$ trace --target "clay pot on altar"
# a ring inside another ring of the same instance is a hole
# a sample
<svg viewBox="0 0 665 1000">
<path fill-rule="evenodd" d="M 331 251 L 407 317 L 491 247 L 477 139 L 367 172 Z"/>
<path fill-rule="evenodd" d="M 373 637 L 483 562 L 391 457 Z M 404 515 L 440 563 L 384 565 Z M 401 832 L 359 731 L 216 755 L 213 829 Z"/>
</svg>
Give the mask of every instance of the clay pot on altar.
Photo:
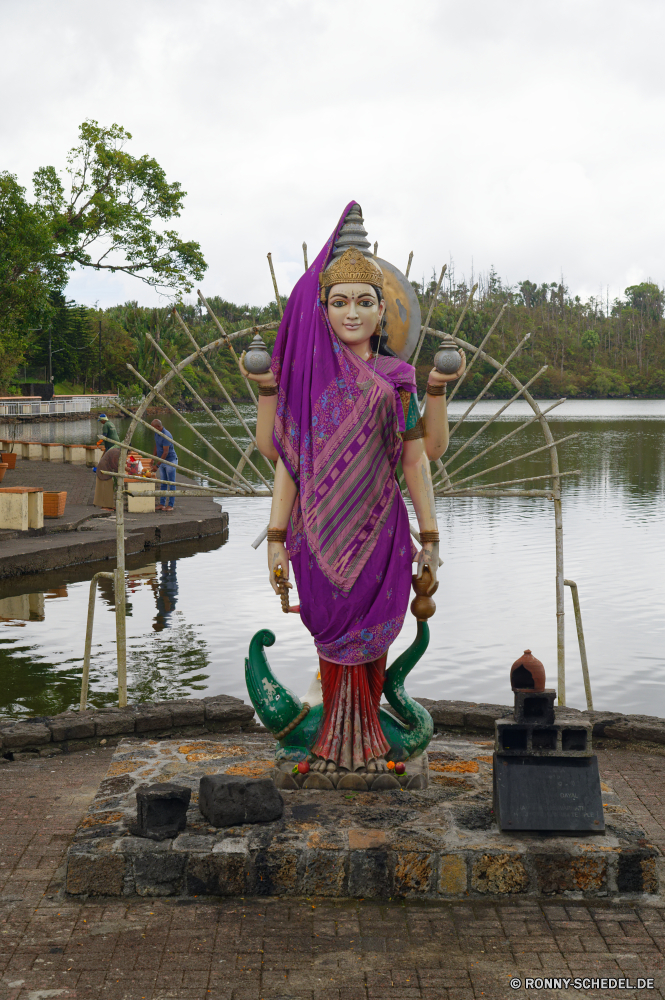
<svg viewBox="0 0 665 1000">
<path fill-rule="evenodd" d="M 545 682 L 546 678 L 544 664 L 531 654 L 531 650 L 527 649 L 512 665 L 510 675 L 511 687 L 513 691 L 518 690 L 522 691 L 541 692 L 545 690 Z"/>
<path fill-rule="evenodd" d="M 4 463 L 0 463 L 0 481 L 1 483 L 3 479 L 6 472 L 8 468 L 8 464 L 3 462 Z"/>
<path fill-rule="evenodd" d="M 0 455 L 0 462 L 7 465 L 9 469 L 14 469 L 16 464 L 17 454 L 14 452 L 2 452 Z"/>
</svg>

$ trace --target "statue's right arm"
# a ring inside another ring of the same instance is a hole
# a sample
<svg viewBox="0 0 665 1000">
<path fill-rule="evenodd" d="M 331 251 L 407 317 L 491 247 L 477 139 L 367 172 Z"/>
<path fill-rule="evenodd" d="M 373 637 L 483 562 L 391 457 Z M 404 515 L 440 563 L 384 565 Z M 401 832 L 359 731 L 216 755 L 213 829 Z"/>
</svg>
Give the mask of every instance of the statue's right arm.
<svg viewBox="0 0 665 1000">
<path fill-rule="evenodd" d="M 278 456 L 275 472 L 272 503 L 269 525 L 270 528 L 287 529 L 297 494 L 297 488 L 281 458 Z M 289 574 L 289 560 L 287 550 L 282 542 L 268 542 L 268 562 L 271 585 L 277 594 L 279 591 L 274 572 L 279 565 L 282 571 L 282 579 L 286 581 L 289 589 L 292 585 L 288 582 Z"/>
<path fill-rule="evenodd" d="M 277 461 L 279 456 L 273 442 L 273 432 L 278 399 L 277 394 L 269 396 L 259 395 L 256 434 L 256 441 L 258 449 L 263 456 L 272 461 Z M 274 375 L 271 371 L 258 375 L 247 372 L 243 363 L 245 354 L 244 351 L 239 360 L 240 369 L 243 375 L 251 381 L 263 386 L 276 386 Z"/>
</svg>

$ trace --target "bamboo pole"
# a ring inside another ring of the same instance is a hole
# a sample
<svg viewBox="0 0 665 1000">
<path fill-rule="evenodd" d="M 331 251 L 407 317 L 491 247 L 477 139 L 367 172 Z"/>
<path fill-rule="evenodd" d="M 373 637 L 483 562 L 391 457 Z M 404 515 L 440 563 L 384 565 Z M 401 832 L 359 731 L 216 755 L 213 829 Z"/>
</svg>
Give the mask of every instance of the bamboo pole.
<svg viewBox="0 0 665 1000">
<path fill-rule="evenodd" d="M 164 405 L 176 416 L 184 421 L 189 428 L 216 454 L 221 458 L 223 458 L 214 446 L 209 443 L 206 438 L 173 407 L 171 403 L 151 386 L 149 382 L 140 375 L 131 365 L 127 364 L 127 366 L 144 384 L 150 388 L 155 397 Z M 238 448 L 237 442 L 233 439 L 234 445 Z M 141 418 L 136 417 L 136 421 L 140 422 Z"/>
<path fill-rule="evenodd" d="M 534 497 L 552 500 L 554 496 L 552 490 L 542 490 L 538 489 L 528 490 L 522 490 L 484 489 L 479 488 L 466 490 L 448 492 L 434 489 L 435 496 L 440 497 L 487 497 L 491 498 L 528 497 Z"/>
<path fill-rule="evenodd" d="M 191 470 L 177 463 L 171 462 L 165 459 L 160 459 L 160 463 L 174 468 L 178 471 L 186 472 L 194 476 L 201 476 L 203 473 Z M 144 457 L 154 459 L 154 454 L 142 450 L 134 445 L 132 445 L 131 450 Z M 217 485 L 226 488 L 224 484 L 214 479 L 210 476 L 206 474 L 206 478 Z M 118 446 L 118 442 L 114 440 L 101 435 L 101 439 L 109 442 L 113 445 Z M 226 476 L 232 483 L 232 478 L 222 471 L 215 469 L 218 475 Z M 128 478 L 126 472 L 122 478 Z M 141 422 L 140 418 L 134 417 L 135 419 Z M 104 473 L 107 474 L 116 475 L 112 473 Z M 240 495 L 248 495 L 244 493 Z"/>
<path fill-rule="evenodd" d="M 122 708 L 127 706 L 126 633 L 126 599 L 125 574 L 124 506 L 122 484 L 116 482 L 116 566 L 114 574 L 116 641 L 118 691 L 118 707 Z M 123 442 L 120 446 L 119 468 L 125 469 L 126 464 L 127 448 Z"/>
<path fill-rule="evenodd" d="M 239 359 L 231 343 L 231 339 L 245 333 L 252 332 L 253 327 L 247 329 L 242 331 L 237 331 L 234 335 L 230 336 L 225 332 L 218 319 L 211 308 L 205 297 L 200 290 L 197 290 L 197 294 L 205 306 L 209 314 L 213 321 L 217 326 L 232 354 L 242 375 Z M 244 374 L 243 378 L 251 398 L 255 406 L 258 406 L 257 400 L 250 382 Z M 265 329 L 269 328 L 271 324 L 264 324 L 257 329 Z"/>
<path fill-rule="evenodd" d="M 534 476 L 529 476 L 517 479 L 488 484 L 487 489 L 489 489 L 527 482 L 537 481 L 547 479 L 561 478 L 561 477 L 580 474 L 580 470 L 572 470 L 554 475 L 550 473 Z M 454 487 L 454 491 L 455 495 L 460 495 L 466 492 L 465 490 L 458 490 Z M 439 495 L 451 495 L 451 493 L 444 491 L 440 491 Z M 477 476 L 484 475 L 485 473 L 477 473 Z M 476 489 L 482 489 L 482 487 L 476 487 Z M 468 479 L 476 478 L 475 476 Z M 461 480 L 464 482 L 469 480 Z"/>
<path fill-rule="evenodd" d="M 188 389 L 193 396 L 227 437 L 232 440 L 231 436 L 224 426 L 185 377 L 182 371 L 178 371 L 166 354 L 161 349 L 157 343 L 153 341 L 149 333 L 146 334 L 167 363 Z M 223 461 L 234 473 L 236 470 L 232 463 L 220 455 Z M 214 466 L 197 456 L 192 452 L 188 452 L 200 461 L 217 471 Z M 250 492 L 254 492 L 254 486 L 247 480 L 241 476 L 242 481 L 249 487 Z M 268 485 L 261 473 L 254 469 L 267 486 Z M 180 445 L 187 451 L 189 450 Z"/>
<path fill-rule="evenodd" d="M 242 424 L 247 433 L 249 434 L 252 445 L 256 448 L 256 438 L 233 402 L 230 396 L 209 363 L 207 359 L 200 350 L 199 346 L 186 325 L 176 310 L 174 310 L 175 315 L 197 351 L 197 356 L 201 357 L 206 368 L 213 378 Z M 244 454 L 242 447 L 230 434 L 224 427 L 223 430 L 229 440 L 236 448 L 243 457 Z M 249 462 L 250 466 L 261 479 L 269 489 L 270 485 L 253 463 Z M 185 420 L 188 425 L 194 427 Z M 220 421 L 217 422 L 223 427 Z"/>
<path fill-rule="evenodd" d="M 444 467 L 446 467 L 477 439 L 490 425 L 494 423 L 503 412 L 514 402 L 546 371 L 549 366 L 545 365 L 540 368 L 540 370 L 523 386 L 484 423 L 481 428 L 462 444 L 455 454 L 444 463 Z"/>
<path fill-rule="evenodd" d="M 524 421 L 520 425 L 473 457 L 454 471 L 457 472 L 461 471 L 516 435 L 523 432 L 526 428 L 536 421 L 540 419 L 540 415 L 536 414 L 528 420 Z M 565 399 L 559 399 L 543 412 L 543 414 L 549 413 L 551 410 L 565 402 Z M 451 457 L 451 461 L 462 450 L 461 447 L 456 455 Z"/>
<path fill-rule="evenodd" d="M 219 495 L 221 491 L 229 489 L 224 486 L 216 487 L 208 487 L 194 483 L 190 488 L 186 483 L 179 484 L 184 489 L 190 489 L 198 491 L 206 491 L 200 495 Z M 157 482 L 157 480 L 148 479 L 148 478 L 125 472 L 124 474 L 107 471 L 103 474 L 120 479 L 129 479 L 130 481 Z M 175 465 L 178 470 L 182 472 L 182 467 Z M 129 447 L 129 451 L 139 450 Z M 228 495 L 233 496 L 237 494 L 229 492 Z"/>
<path fill-rule="evenodd" d="M 548 443 L 529 452 L 511 458 L 488 469 L 482 470 L 464 478 L 464 479 L 456 481 L 453 479 L 455 472 L 452 473 L 451 480 L 456 489 L 460 484 L 481 477 L 515 462 L 525 459 L 549 449 L 551 445 Z M 579 437 L 581 432 L 577 432 L 559 439 L 555 443 L 557 446 L 574 438 Z"/>
<path fill-rule="evenodd" d="M 483 386 L 482 390 L 459 419 L 449 433 L 449 441 L 455 433 L 461 424 L 499 377 L 507 370 L 507 366 L 516 355 L 524 344 L 530 337 L 532 333 L 527 333 L 524 338 L 520 341 L 503 364 L 497 369 L 489 381 Z"/>
<path fill-rule="evenodd" d="M 437 301 L 439 292 L 444 275 L 448 265 L 443 265 L 430 306 L 427 316 L 416 350 L 415 354 L 411 363 L 415 369 L 419 355 L 430 320 Z"/>
<path fill-rule="evenodd" d="M 405 276 L 408 279 L 414 254 L 414 252 L 410 251 L 407 265 L 406 269 Z"/>
<path fill-rule="evenodd" d="M 496 319 L 489 329 L 478 348 L 472 356 L 470 361 L 461 377 L 454 385 L 448 398 L 448 404 L 453 400 L 457 392 L 467 377 L 484 348 L 491 336 L 508 306 L 505 302 Z M 453 335 L 455 337 L 459 328 L 459 323 Z"/>
<path fill-rule="evenodd" d="M 90 664 L 94 617 L 96 589 L 99 577 L 114 579 L 114 572 L 98 572 L 93 575 L 90 585 L 88 611 L 85 642 L 79 710 L 84 712 L 87 708 L 89 681 L 89 670 Z"/>
<path fill-rule="evenodd" d="M 587 711 L 593 711 L 593 705 L 588 665 L 579 599 L 578 588 L 576 582 L 565 578 L 564 585 L 570 587 L 573 601 L 580 654 L 587 706 Z"/>
<path fill-rule="evenodd" d="M 174 441 L 174 443 L 180 450 L 185 452 L 199 462 L 205 465 L 214 472 L 220 475 L 227 476 L 232 483 L 234 480 L 234 476 L 230 476 L 179 442 Z M 133 414 L 121 404 L 117 403 L 118 408 L 127 415 L 134 418 L 141 424 L 153 433 L 156 433 L 154 427 L 141 418 L 137 417 Z M 213 448 L 215 452 L 230 469 L 235 474 L 235 468 L 231 462 Z M 252 492 L 254 492 L 254 486 L 247 480 L 242 477 L 244 485 Z M 202 473 L 194 473 L 198 476 Z M 160 462 L 164 460 L 159 459 Z"/>
<path fill-rule="evenodd" d="M 221 392 L 252 441 L 256 444 L 255 436 L 231 397 L 209 362 L 203 351 L 182 319 L 176 312 L 179 319 L 192 344 L 196 350 L 196 356 L 202 360 L 207 370 L 212 377 Z M 272 467 L 270 461 L 268 464 Z"/>
<path fill-rule="evenodd" d="M 267 253 L 267 257 L 273 282 L 280 319 L 283 317 L 283 311 L 277 285 L 276 278 L 273 266 L 271 253 Z"/>
<path fill-rule="evenodd" d="M 303 241 L 302 248 L 303 249 L 304 267 L 305 271 L 307 271 L 308 267 L 307 246 L 306 242 Z"/>
</svg>

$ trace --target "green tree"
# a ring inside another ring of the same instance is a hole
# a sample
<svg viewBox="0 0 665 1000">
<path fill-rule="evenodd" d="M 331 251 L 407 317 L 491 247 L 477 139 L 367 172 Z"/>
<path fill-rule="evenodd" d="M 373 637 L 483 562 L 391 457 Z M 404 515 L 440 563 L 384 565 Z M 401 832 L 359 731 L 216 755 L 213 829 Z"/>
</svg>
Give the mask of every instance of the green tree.
<svg viewBox="0 0 665 1000">
<path fill-rule="evenodd" d="M 629 286 L 625 291 L 628 307 L 633 309 L 642 314 L 647 318 L 655 322 L 662 318 L 665 305 L 665 293 L 655 284 L 651 282 L 644 282 L 637 285 Z"/>
<path fill-rule="evenodd" d="M 77 266 L 130 274 L 153 287 L 169 290 L 176 296 L 192 290 L 194 281 L 202 278 L 207 266 L 197 242 L 182 240 L 174 229 L 161 229 L 161 225 L 179 216 L 185 194 L 178 182 L 168 182 L 163 168 L 151 156 L 132 157 L 124 148 L 132 135 L 116 124 L 106 128 L 89 119 L 80 126 L 79 143 L 68 155 L 69 192 L 53 166 L 40 167 L 33 176 L 35 201 L 30 202 L 14 174 L 0 171 L 0 345 L 1 379 L 5 386 L 22 358 L 31 328 L 47 326 L 54 316 L 53 294 L 63 291 L 70 274 Z"/>
</svg>

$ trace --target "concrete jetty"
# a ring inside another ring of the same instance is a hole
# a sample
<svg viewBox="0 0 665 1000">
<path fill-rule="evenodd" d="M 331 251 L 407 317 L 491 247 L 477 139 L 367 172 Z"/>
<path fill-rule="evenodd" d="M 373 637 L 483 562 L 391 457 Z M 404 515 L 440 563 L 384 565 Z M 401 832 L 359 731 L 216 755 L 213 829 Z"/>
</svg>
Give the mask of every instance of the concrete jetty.
<svg viewBox="0 0 665 1000">
<path fill-rule="evenodd" d="M 0 531 L 0 579 L 45 572 L 70 566 L 116 558 L 115 516 L 93 506 L 96 474 L 84 465 L 55 463 L 48 461 L 17 461 L 16 469 L 7 471 L 2 486 L 21 487 L 35 487 L 54 492 L 67 491 L 67 499 L 64 516 L 45 520 L 43 532 L 33 534 L 15 531 Z M 177 497 L 174 512 L 125 513 L 125 539 L 126 555 L 130 556 L 157 545 L 220 534 L 228 529 L 228 514 L 213 500 L 206 497 Z M 178 474 L 177 482 L 193 486 L 192 481 Z"/>
</svg>

